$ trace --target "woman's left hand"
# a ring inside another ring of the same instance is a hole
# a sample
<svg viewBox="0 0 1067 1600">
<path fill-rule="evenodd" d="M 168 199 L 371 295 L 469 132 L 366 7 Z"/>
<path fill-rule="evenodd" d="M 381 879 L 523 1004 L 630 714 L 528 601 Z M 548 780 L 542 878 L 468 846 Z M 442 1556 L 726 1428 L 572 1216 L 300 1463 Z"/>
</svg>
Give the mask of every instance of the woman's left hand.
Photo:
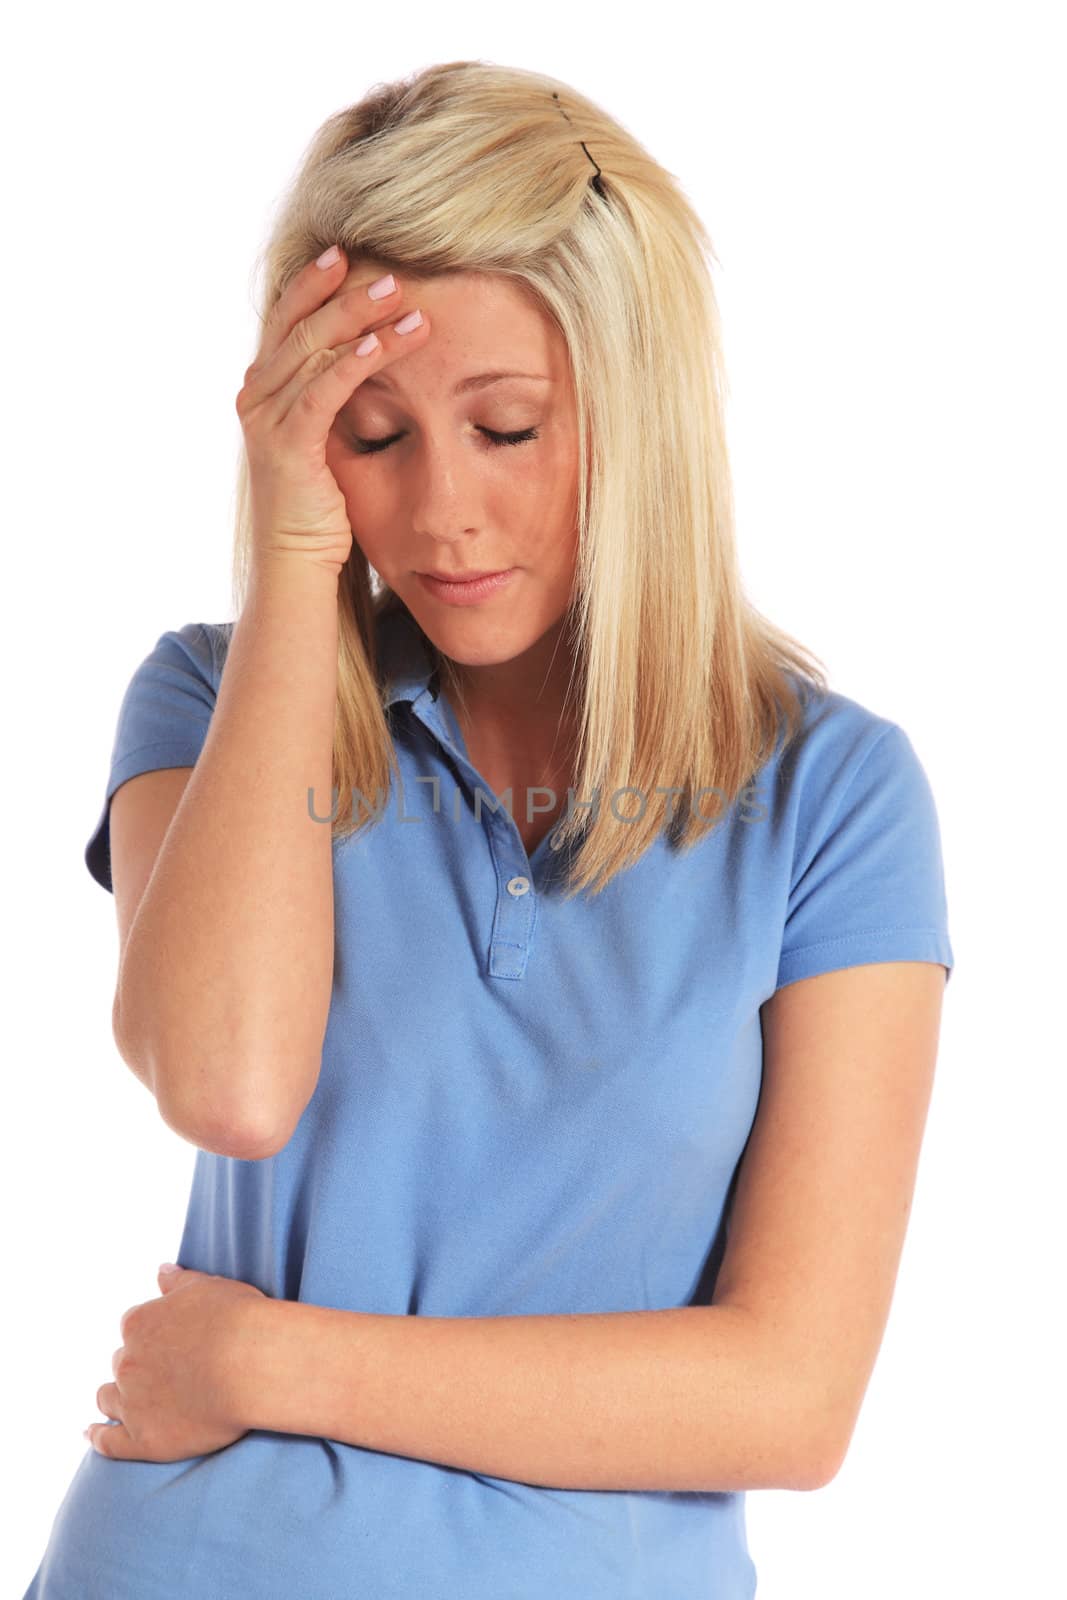
<svg viewBox="0 0 1067 1600">
<path fill-rule="evenodd" d="M 114 1381 L 100 1386 L 96 1398 L 97 1408 L 118 1425 L 96 1423 L 85 1431 L 98 1454 L 115 1458 L 170 1462 L 217 1451 L 241 1438 L 248 1431 L 241 1408 L 242 1378 L 246 1383 L 250 1300 L 265 1301 L 269 1298 L 247 1282 L 178 1267 L 158 1274 L 162 1297 L 130 1307 L 119 1320 L 123 1343 L 111 1358 Z"/>
</svg>

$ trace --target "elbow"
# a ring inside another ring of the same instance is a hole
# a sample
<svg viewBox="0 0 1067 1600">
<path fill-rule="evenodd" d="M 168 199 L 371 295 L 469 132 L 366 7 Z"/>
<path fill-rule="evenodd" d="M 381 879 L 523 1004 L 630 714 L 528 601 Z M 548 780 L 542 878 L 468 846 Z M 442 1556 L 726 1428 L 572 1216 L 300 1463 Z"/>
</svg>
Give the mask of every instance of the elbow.
<svg viewBox="0 0 1067 1600">
<path fill-rule="evenodd" d="M 808 1463 L 808 1468 L 803 1481 L 793 1487 L 810 1492 L 827 1487 L 837 1475 L 843 1463 L 846 1451 L 828 1453 Z"/>
<path fill-rule="evenodd" d="M 800 1409 L 799 1443 L 794 1453 L 793 1481 L 788 1487 L 809 1491 L 825 1488 L 834 1480 L 844 1463 L 856 1417 L 842 1402 L 839 1394 L 828 1383 L 819 1387 L 813 1396 L 809 1393 Z"/>
<path fill-rule="evenodd" d="M 162 1119 L 170 1129 L 191 1144 L 208 1153 L 246 1161 L 261 1161 L 276 1155 L 289 1141 L 295 1126 L 267 1116 L 255 1117 L 247 1112 L 227 1114 L 218 1108 L 189 1103 L 160 1089 L 156 1093 L 157 1105 Z"/>
<path fill-rule="evenodd" d="M 800 1467 L 785 1486 L 796 1491 L 812 1492 L 827 1487 L 837 1474 L 841 1463 L 834 1455 L 816 1456 L 809 1450 Z"/>
<path fill-rule="evenodd" d="M 746 1404 L 736 1442 L 739 1458 L 730 1462 L 728 1474 L 724 1472 L 721 1437 L 717 1440 L 720 1456 L 701 1486 L 708 1489 L 809 1491 L 825 1487 L 839 1471 L 844 1452 L 838 1442 L 847 1436 L 839 1424 L 843 1414 L 840 1385 L 827 1376 L 809 1343 L 783 1339 L 779 1321 L 753 1313 L 749 1308 L 726 1297 L 712 1302 L 711 1311 L 719 1318 L 729 1317 L 723 1329 L 736 1328 L 734 1345 L 726 1347 L 735 1355 L 737 1372 L 742 1375 Z"/>
<path fill-rule="evenodd" d="M 122 1024 L 122 1013 L 117 994 L 113 1009 L 113 1034 L 119 1053 L 154 1096 L 160 1116 L 169 1128 L 189 1143 L 209 1153 L 249 1161 L 264 1160 L 278 1153 L 290 1140 L 310 1095 L 305 1095 L 297 1109 L 272 1105 L 270 1090 L 292 1080 L 292 1061 L 277 1062 L 263 1050 L 230 1049 L 215 1069 L 203 1061 L 203 1052 L 184 1043 L 164 1049 L 158 1041 L 131 1036 Z M 233 1093 L 240 1084 L 245 1086 L 238 1103 L 227 1103 L 214 1086 L 224 1082 Z M 313 1072 L 302 1073 L 297 1081 L 303 1086 L 317 1083 L 318 1061 Z M 243 1072 L 238 1063 L 245 1058 L 256 1065 Z M 197 1070 L 190 1074 L 189 1063 L 196 1056 Z"/>
<path fill-rule="evenodd" d="M 740 1320 L 739 1364 L 744 1366 L 751 1403 L 752 1431 L 746 1442 L 746 1463 L 736 1487 L 813 1491 L 828 1486 L 842 1466 L 858 1411 L 854 1387 L 843 1381 L 841 1370 L 826 1371 L 833 1354 L 817 1353 L 808 1334 L 799 1339 L 783 1337 L 780 1320 L 758 1316 L 725 1298 L 714 1303 L 720 1313 L 729 1306 Z"/>
</svg>

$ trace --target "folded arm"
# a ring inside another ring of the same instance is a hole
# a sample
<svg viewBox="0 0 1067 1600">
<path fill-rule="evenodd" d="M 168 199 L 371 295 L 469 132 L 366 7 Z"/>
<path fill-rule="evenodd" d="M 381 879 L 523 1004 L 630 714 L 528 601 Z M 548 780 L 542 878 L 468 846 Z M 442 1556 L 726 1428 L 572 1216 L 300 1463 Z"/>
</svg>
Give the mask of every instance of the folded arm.
<svg viewBox="0 0 1067 1600">
<path fill-rule="evenodd" d="M 886 1324 L 908 1216 L 933 1075 L 945 969 L 927 962 L 894 962 L 844 969 L 784 985 L 763 1008 L 764 1058 L 760 1103 L 742 1161 L 712 1305 L 648 1311 L 467 1318 L 379 1315 L 269 1299 L 253 1303 L 256 1359 L 245 1369 L 241 1411 L 248 1427 L 306 1434 L 550 1488 L 710 1491 L 818 1487 L 832 1479 L 844 1458 Z"/>
<path fill-rule="evenodd" d="M 786 1365 L 769 1361 L 744 1312 L 711 1306 L 619 1313 L 468 1318 L 366 1314 L 270 1299 L 251 1309 L 259 1321 L 256 1370 L 244 1408 L 246 1426 L 325 1437 L 370 1449 L 429 1460 L 477 1473 L 555 1488 L 681 1490 L 815 1486 L 821 1470 L 820 1440 L 813 1434 L 807 1396 Z"/>
</svg>

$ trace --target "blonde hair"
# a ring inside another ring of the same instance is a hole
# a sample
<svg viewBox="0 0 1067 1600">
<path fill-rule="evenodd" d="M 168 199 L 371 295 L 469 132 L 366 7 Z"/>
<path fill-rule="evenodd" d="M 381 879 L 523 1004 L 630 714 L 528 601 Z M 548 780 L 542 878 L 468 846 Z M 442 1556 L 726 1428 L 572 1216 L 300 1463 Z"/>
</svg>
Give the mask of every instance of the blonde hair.
<svg viewBox="0 0 1067 1600">
<path fill-rule="evenodd" d="M 799 729 L 808 688 L 827 689 L 823 663 L 757 612 L 743 593 L 735 547 L 733 493 L 725 436 L 725 380 L 718 310 L 707 261 L 717 260 L 703 224 L 677 183 L 616 120 L 564 83 L 538 73 L 475 60 L 432 65 L 398 82 L 374 87 L 360 102 L 327 118 L 306 150 L 265 247 L 264 317 L 297 271 L 335 241 L 354 263 L 364 254 L 402 274 L 429 276 L 466 270 L 502 274 L 523 283 L 561 330 L 569 353 L 579 428 L 578 554 L 575 590 L 566 620 L 577 736 L 574 805 L 554 827 L 555 842 L 579 845 L 569 865 L 567 898 L 583 889 L 596 895 L 663 833 L 687 850 L 721 820 L 783 736 L 783 749 Z M 339 795 L 382 796 L 399 774 L 376 660 L 375 621 L 389 608 L 407 609 L 387 585 L 374 590 L 369 564 L 355 541 L 339 583 L 339 667 L 333 770 Z M 252 553 L 247 461 L 242 448 L 238 472 L 233 578 L 237 610 L 244 605 Z M 342 803 L 332 827 L 336 839 L 378 821 L 381 813 Z M 451 683 L 450 664 L 423 634 L 431 657 Z M 700 797 L 711 790 L 720 798 L 710 815 Z M 665 788 L 678 790 L 673 813 Z"/>
</svg>

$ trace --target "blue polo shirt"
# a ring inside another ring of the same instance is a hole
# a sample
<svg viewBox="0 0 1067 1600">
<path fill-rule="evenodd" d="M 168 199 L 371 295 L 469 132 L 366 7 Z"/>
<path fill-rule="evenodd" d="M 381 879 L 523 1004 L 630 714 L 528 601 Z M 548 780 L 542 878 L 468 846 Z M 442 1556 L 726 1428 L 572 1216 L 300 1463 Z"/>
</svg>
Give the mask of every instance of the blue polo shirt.
<svg viewBox="0 0 1067 1600">
<path fill-rule="evenodd" d="M 159 1258 L 248 1281 L 273 1297 L 396 1316 L 478 1317 L 661 1309 L 711 1301 L 735 1172 L 754 1119 L 762 1075 L 761 1006 L 780 985 L 837 968 L 901 959 L 953 966 L 935 801 L 915 751 L 900 726 L 838 693 L 810 692 L 802 734 L 784 755 L 777 749 L 715 829 L 685 854 L 661 835 L 646 856 L 596 897 L 561 898 L 563 852 L 546 835 L 529 858 L 509 812 L 473 802 L 489 786 L 473 766 L 414 622 L 403 609 L 378 619 L 387 712 L 402 777 L 377 827 L 334 845 L 336 952 L 334 987 L 317 1088 L 287 1146 L 269 1160 L 247 1161 L 196 1151 L 185 1227 L 176 1251 L 161 1239 Z M 581 1491 L 533 1485 L 315 1437 L 254 1430 L 221 1451 L 169 1464 L 106 1459 L 88 1447 L 55 1517 L 49 1543 L 24 1600 L 520 1600 L 581 1596 L 583 1600 L 748 1600 L 756 1590 L 741 1492 Z M 108 804 L 120 783 L 148 769 L 193 765 L 208 728 L 233 625 L 191 623 L 163 635 L 135 672 L 122 702 L 102 811 L 84 854 L 91 874 L 110 890 Z"/>
</svg>

